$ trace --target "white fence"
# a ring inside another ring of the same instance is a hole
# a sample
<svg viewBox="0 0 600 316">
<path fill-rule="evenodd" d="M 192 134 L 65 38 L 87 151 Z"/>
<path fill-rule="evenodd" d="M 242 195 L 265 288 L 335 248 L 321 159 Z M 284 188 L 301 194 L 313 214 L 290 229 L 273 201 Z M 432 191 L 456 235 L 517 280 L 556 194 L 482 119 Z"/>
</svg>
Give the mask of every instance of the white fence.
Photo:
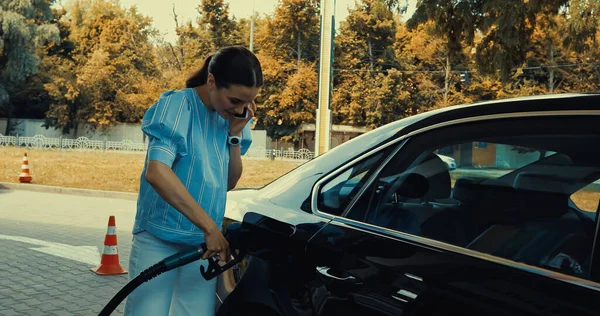
<svg viewBox="0 0 600 316">
<path fill-rule="evenodd" d="M 86 137 L 79 137 L 75 139 L 61 137 L 57 138 L 46 137 L 42 135 L 36 135 L 32 137 L 14 136 L 4 136 L 0 133 L 0 147 L 14 146 L 17 147 L 24 147 L 28 149 L 53 150 L 60 151 L 89 151 L 106 152 L 129 153 L 145 153 L 147 148 L 147 144 L 142 142 L 134 142 L 130 140 L 115 141 L 101 140 L 91 140 Z M 315 154 L 307 149 L 301 149 L 297 151 L 291 150 L 269 150 L 260 146 L 251 146 L 245 155 L 246 158 L 261 159 L 269 159 L 292 160 L 304 161 L 312 159 Z"/>
</svg>

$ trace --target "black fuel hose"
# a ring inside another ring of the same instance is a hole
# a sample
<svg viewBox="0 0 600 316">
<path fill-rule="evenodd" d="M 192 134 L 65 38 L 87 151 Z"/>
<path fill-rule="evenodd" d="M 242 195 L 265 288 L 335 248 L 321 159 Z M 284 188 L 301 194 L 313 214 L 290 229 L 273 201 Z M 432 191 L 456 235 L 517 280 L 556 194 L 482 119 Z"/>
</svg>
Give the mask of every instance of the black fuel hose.
<svg viewBox="0 0 600 316">
<path fill-rule="evenodd" d="M 111 314 L 127 296 L 143 283 L 150 280 L 163 273 L 192 262 L 201 259 L 205 250 L 205 243 L 199 248 L 195 247 L 184 250 L 164 259 L 143 271 L 137 276 L 126 284 L 107 304 L 98 315 L 101 316 L 107 316 Z"/>
</svg>

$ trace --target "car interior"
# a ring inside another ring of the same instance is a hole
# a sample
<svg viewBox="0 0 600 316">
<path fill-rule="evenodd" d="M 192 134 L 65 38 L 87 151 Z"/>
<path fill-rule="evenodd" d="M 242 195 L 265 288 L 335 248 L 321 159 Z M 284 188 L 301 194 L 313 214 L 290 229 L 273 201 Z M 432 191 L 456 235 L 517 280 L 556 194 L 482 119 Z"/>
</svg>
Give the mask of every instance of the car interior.
<svg viewBox="0 0 600 316">
<path fill-rule="evenodd" d="M 381 197 L 365 216 L 364 222 L 441 241 L 469 249 L 583 278 L 588 276 L 597 213 L 582 211 L 569 199 L 572 194 L 600 179 L 600 160 L 591 158 L 581 147 L 581 138 L 576 142 L 567 142 L 548 137 L 533 138 L 529 137 L 517 139 L 491 139 L 486 141 L 517 146 L 530 146 L 534 148 L 546 148 L 551 154 L 496 178 L 467 175 L 459 175 L 452 186 L 451 170 L 432 150 L 424 153 L 406 170 L 395 177 L 379 197 Z M 599 143 L 584 141 L 588 144 Z M 405 188 L 412 188 L 408 193 Z"/>
</svg>

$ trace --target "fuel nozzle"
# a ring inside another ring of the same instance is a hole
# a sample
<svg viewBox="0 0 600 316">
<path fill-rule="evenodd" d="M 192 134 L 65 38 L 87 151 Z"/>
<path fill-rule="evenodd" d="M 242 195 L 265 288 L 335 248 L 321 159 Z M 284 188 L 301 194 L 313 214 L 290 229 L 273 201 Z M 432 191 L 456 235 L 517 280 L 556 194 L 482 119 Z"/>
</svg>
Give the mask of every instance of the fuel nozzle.
<svg viewBox="0 0 600 316">
<path fill-rule="evenodd" d="M 206 280 L 210 280 L 231 268 L 240 262 L 245 256 L 241 242 L 242 238 L 241 237 L 243 228 L 241 223 L 235 222 L 226 226 L 224 237 L 227 239 L 232 257 L 230 261 L 221 266 L 218 259 L 216 257 L 208 258 L 208 268 L 200 267 L 200 271 L 202 275 Z"/>
</svg>

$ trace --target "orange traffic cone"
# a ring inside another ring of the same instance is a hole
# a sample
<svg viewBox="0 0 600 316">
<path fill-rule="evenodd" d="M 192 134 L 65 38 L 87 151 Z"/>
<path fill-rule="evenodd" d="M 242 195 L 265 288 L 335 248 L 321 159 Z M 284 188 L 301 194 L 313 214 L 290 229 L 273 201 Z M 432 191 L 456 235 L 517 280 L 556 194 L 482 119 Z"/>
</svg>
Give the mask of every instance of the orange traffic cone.
<svg viewBox="0 0 600 316">
<path fill-rule="evenodd" d="M 32 178 L 29 171 L 29 167 L 27 153 L 25 152 L 23 157 L 21 175 L 20 173 L 19 180 L 22 183 L 30 183 L 32 180 Z"/>
<path fill-rule="evenodd" d="M 128 273 L 121 266 L 119 262 L 118 252 L 117 247 L 117 239 L 115 221 L 115 217 L 110 215 L 109 219 L 107 232 L 105 237 L 103 254 L 102 255 L 100 265 L 96 267 L 91 269 L 94 273 L 102 275 L 106 275 L 123 274 Z"/>
</svg>

